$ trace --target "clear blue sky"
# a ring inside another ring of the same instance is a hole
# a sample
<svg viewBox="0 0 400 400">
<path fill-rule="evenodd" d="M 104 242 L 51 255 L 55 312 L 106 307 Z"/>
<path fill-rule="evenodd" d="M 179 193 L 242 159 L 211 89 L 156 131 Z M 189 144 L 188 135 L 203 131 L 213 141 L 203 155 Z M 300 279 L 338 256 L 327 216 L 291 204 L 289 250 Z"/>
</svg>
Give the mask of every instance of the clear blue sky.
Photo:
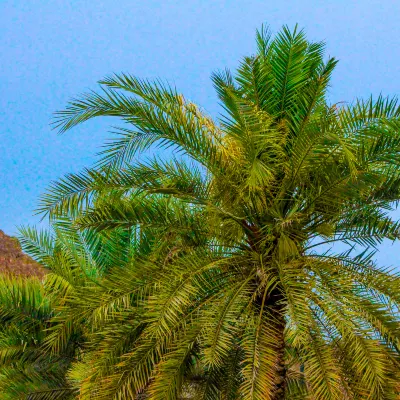
<svg viewBox="0 0 400 400">
<path fill-rule="evenodd" d="M 15 234 L 17 225 L 38 223 L 39 218 L 33 214 L 39 196 L 52 181 L 68 172 L 79 171 L 82 167 L 92 165 L 101 144 L 108 136 L 108 121 L 95 121 L 85 124 L 62 136 L 58 136 L 49 126 L 52 113 L 64 107 L 68 99 L 96 86 L 96 81 L 113 72 L 128 72 L 143 78 L 163 77 L 172 82 L 190 99 L 200 104 L 212 115 L 217 115 L 219 111 L 216 97 L 209 78 L 212 71 L 227 67 L 234 68 L 241 57 L 254 51 L 254 30 L 267 22 L 275 32 L 284 24 L 292 26 L 296 23 L 305 28 L 310 39 L 327 41 L 327 53 L 341 59 L 335 74 L 330 94 L 332 101 L 350 101 L 357 97 L 382 94 L 395 95 L 400 92 L 400 1 L 391 0 L 281 0 L 247 1 L 197 0 L 162 1 L 144 0 L 74 1 L 58 0 L 0 0 L 0 228 L 9 234 Z M 400 244 L 384 244 L 379 259 L 387 264 L 399 264 Z"/>
</svg>

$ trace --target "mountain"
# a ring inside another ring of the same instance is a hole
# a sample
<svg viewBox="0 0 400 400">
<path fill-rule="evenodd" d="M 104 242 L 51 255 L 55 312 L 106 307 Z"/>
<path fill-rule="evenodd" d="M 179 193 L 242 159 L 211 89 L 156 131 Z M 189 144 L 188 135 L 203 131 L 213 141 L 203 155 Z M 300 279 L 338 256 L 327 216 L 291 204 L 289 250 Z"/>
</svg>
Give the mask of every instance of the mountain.
<svg viewBox="0 0 400 400">
<path fill-rule="evenodd" d="M 44 277 L 44 269 L 39 264 L 24 253 L 23 253 L 20 245 L 17 239 L 9 236 L 0 230 L 0 273 L 3 273 L 26 276 L 36 276 L 40 278 Z"/>
</svg>

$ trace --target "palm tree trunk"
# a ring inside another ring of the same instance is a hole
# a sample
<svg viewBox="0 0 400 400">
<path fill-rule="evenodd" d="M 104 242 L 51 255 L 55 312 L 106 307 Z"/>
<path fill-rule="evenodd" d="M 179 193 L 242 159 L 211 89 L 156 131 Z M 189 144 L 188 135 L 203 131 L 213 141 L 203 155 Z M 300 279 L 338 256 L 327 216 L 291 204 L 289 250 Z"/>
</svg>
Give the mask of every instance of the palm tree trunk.
<svg viewBox="0 0 400 400">
<path fill-rule="evenodd" d="M 275 287 L 268 296 L 265 303 L 263 302 L 262 295 L 257 296 L 256 301 L 259 307 L 263 307 L 267 313 L 272 313 L 272 319 L 271 323 L 275 323 L 277 335 L 276 340 L 276 349 L 277 359 L 275 367 L 276 371 L 275 378 L 275 389 L 270 400 L 284 400 L 285 396 L 286 377 L 287 371 L 284 358 L 285 348 L 284 333 L 285 327 L 284 308 L 282 303 L 283 297 L 283 292 L 281 287 Z M 241 223 L 249 235 L 248 238 L 248 243 L 253 251 L 257 252 L 261 250 L 257 247 L 261 240 L 260 241 L 261 234 L 257 228 L 248 224 L 245 221 Z M 256 284 L 260 284 L 259 278 L 256 278 Z M 270 247 L 273 248 L 278 244 L 276 240 L 273 246 Z"/>
<path fill-rule="evenodd" d="M 277 353 L 276 374 L 276 378 L 275 382 L 276 388 L 271 399 L 272 400 L 284 400 L 285 396 L 286 376 L 287 370 L 285 365 L 284 354 L 285 349 L 284 336 L 284 324 L 280 324 L 278 327 L 279 336 L 277 339 L 276 349 Z"/>
<path fill-rule="evenodd" d="M 285 396 L 286 377 L 287 371 L 284 358 L 285 348 L 284 334 L 285 326 L 285 322 L 282 303 L 282 293 L 280 289 L 276 288 L 269 295 L 264 304 L 265 312 L 271 315 L 271 324 L 275 324 L 276 338 L 274 348 L 277 356 L 275 366 L 275 388 L 269 400 L 284 400 Z M 262 305 L 262 296 L 257 296 L 256 301 L 261 308 Z"/>
<path fill-rule="evenodd" d="M 270 314 L 272 310 L 273 321 L 270 322 L 275 324 L 277 332 L 275 350 L 277 355 L 277 359 L 275 367 L 276 372 L 275 385 L 275 389 L 271 398 L 271 400 L 284 400 L 285 396 L 286 377 L 287 371 L 284 358 L 285 352 L 285 346 L 284 335 L 285 325 L 284 312 L 282 302 L 282 292 L 279 288 L 275 288 L 271 293 L 267 301 L 264 306 Z"/>
<path fill-rule="evenodd" d="M 270 323 L 275 325 L 275 330 L 276 334 L 274 348 L 276 354 L 275 374 L 274 390 L 269 400 L 285 400 L 286 379 L 287 371 L 285 363 L 285 345 L 284 334 L 286 322 L 284 316 L 284 308 L 282 303 L 283 297 L 282 291 L 279 287 L 275 287 L 267 297 L 266 301 L 263 303 L 262 295 L 256 296 L 256 302 L 260 308 L 263 307 L 267 315 L 271 315 L 271 319 Z"/>
</svg>

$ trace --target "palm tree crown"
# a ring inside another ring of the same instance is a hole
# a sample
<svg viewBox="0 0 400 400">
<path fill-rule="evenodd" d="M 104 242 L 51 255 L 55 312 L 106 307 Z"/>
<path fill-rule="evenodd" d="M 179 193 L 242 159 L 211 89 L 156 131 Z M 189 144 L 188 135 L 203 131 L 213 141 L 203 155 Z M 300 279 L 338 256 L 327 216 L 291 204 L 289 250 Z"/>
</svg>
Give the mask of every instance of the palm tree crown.
<svg viewBox="0 0 400 400">
<path fill-rule="evenodd" d="M 83 326 L 85 349 L 69 370 L 67 379 L 79 392 L 79 399 L 273 399 L 395 399 L 399 370 L 399 330 L 400 274 L 374 264 L 373 251 L 382 240 L 399 238 L 399 223 L 390 218 L 400 196 L 400 109 L 395 99 L 360 100 L 351 105 L 328 105 L 326 94 L 336 59 L 324 60 L 324 44 L 307 42 L 303 31 L 284 29 L 273 38 L 266 28 L 257 33 L 257 54 L 243 59 L 235 75 L 227 71 L 214 74 L 212 78 L 225 113 L 217 122 L 167 84 L 140 80 L 127 74 L 113 75 L 100 82 L 102 90 L 72 101 L 65 111 L 57 113 L 56 126 L 63 132 L 91 118 L 101 116 L 117 116 L 124 122 L 117 139 L 109 143 L 98 166 L 55 182 L 42 199 L 41 212 L 49 214 L 54 225 L 70 232 L 70 248 L 103 248 L 89 256 L 76 257 L 75 265 L 85 269 L 93 262 L 95 272 L 85 275 L 71 292 L 63 291 L 59 296 L 51 333 L 45 342 L 51 354 L 62 351 L 73 332 L 69 326 Z M 157 157 L 139 161 L 138 154 L 155 146 L 176 150 L 168 160 Z M 340 254 L 326 248 L 328 244 L 337 242 L 350 246 Z M 82 247 L 73 233 L 77 227 L 88 244 Z"/>
</svg>

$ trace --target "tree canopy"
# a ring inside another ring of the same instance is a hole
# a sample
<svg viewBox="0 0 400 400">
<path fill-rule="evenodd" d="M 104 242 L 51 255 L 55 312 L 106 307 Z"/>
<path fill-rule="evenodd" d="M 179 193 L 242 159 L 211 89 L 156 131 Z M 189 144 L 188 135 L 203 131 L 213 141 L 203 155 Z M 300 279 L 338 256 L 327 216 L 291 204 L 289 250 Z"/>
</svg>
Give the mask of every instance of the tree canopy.
<svg viewBox="0 0 400 400">
<path fill-rule="evenodd" d="M 245 400 L 316 399 L 399 399 L 399 333 L 400 272 L 377 265 L 373 255 L 381 241 L 399 239 L 399 223 L 392 216 L 400 197 L 400 108 L 396 99 L 377 97 L 346 104 L 328 104 L 327 91 L 337 60 L 324 58 L 325 44 L 307 41 L 304 31 L 285 27 L 274 37 L 265 27 L 256 33 L 257 54 L 244 58 L 235 74 L 227 70 L 211 76 L 224 113 L 217 121 L 163 81 L 150 82 L 125 74 L 115 74 L 100 81 L 100 89 L 71 101 L 64 111 L 56 113 L 55 125 L 62 133 L 94 117 L 118 117 L 122 123 L 115 139 L 107 143 L 97 166 L 55 181 L 41 200 L 40 211 L 51 220 L 52 230 L 44 233 L 27 227 L 21 231 L 23 248 L 49 271 L 42 286 L 24 280 L 26 287 L 45 294 L 42 303 L 27 297 L 31 304 L 28 314 L 47 325 L 30 348 L 35 352 L 33 372 L 42 357 L 68 358 L 65 366 L 56 368 L 60 384 L 49 378 L 45 394 L 33 385 L 28 399 L 165 399 L 241 399 Z M 172 148 L 172 157 L 153 156 L 156 149 Z M 3 352 L 8 352 L 11 332 L 4 331 Z M 47 305 L 46 318 L 36 313 L 43 303 Z M 9 286 L 0 282 L 0 300 Z M 13 365 L 22 370 L 25 364 L 17 360 Z M 335 243 L 348 246 L 338 252 Z M 0 366 L 0 382 L 5 373 Z"/>
</svg>

